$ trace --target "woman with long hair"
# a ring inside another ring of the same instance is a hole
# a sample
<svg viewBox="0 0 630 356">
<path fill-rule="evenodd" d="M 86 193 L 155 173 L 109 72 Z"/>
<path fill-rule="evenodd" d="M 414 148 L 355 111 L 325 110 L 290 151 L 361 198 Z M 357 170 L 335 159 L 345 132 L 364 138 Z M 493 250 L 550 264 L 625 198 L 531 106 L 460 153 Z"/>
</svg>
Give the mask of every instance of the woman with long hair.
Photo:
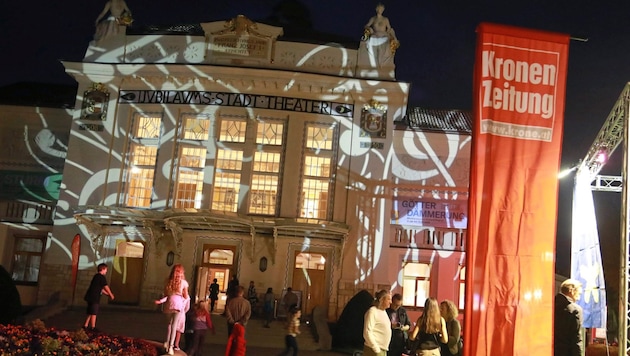
<svg viewBox="0 0 630 356">
<path fill-rule="evenodd" d="M 461 355 L 461 345 L 460 340 L 461 326 L 457 318 L 459 311 L 453 302 L 449 300 L 443 300 L 440 304 L 440 312 L 443 318 L 445 319 L 448 336 L 448 343 L 442 344 L 441 348 L 442 356 L 456 356 Z"/>
<path fill-rule="evenodd" d="M 180 264 L 176 264 L 172 268 L 168 278 L 165 283 L 164 294 L 167 295 L 163 298 L 154 302 L 157 304 L 166 303 L 163 311 L 166 315 L 168 320 L 167 337 L 164 346 L 168 355 L 173 355 L 175 350 L 179 350 L 179 343 L 181 335 L 184 331 L 185 325 L 185 314 L 189 308 L 188 282 L 185 280 L 184 267 Z"/>
<path fill-rule="evenodd" d="M 392 299 L 390 292 L 387 290 L 381 290 L 375 294 L 374 305 L 364 314 L 364 326 L 363 333 L 364 341 L 363 356 L 386 356 L 389 346 L 392 333 L 391 328 L 391 322 L 387 313 L 386 309 L 390 307 Z"/>
<path fill-rule="evenodd" d="M 423 314 L 417 320 L 417 322 L 410 336 L 410 340 L 414 341 L 414 352 L 419 356 L 440 356 L 440 343 L 448 343 L 448 336 L 445 319 L 441 317 L 437 300 L 434 298 L 427 298 L 425 302 Z"/>
</svg>

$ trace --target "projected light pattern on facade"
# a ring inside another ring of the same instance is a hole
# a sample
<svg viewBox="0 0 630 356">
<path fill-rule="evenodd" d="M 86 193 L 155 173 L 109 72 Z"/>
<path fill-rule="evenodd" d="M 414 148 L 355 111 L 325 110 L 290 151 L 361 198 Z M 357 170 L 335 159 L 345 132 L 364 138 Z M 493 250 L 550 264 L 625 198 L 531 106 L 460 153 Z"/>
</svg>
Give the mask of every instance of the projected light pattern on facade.
<svg viewBox="0 0 630 356">
<path fill-rule="evenodd" d="M 201 24 L 205 35 L 120 35 L 89 45 L 84 62 L 63 62 L 67 72 L 79 82 L 76 108 L 71 129 L 55 227 L 45 261 L 47 276 L 70 275 L 70 245 L 77 232 L 82 236 L 76 290 L 86 287 L 96 262 L 112 264 L 111 285 L 119 302 L 149 306 L 162 289 L 163 277 L 168 274 L 167 255 L 173 251 L 175 262 L 184 264 L 198 298 L 204 298 L 208 279 L 217 278 L 225 282 L 234 274 L 280 291 L 289 286 L 311 297 L 305 299 L 303 309 L 323 305 L 334 320 L 357 290 L 386 286 L 404 292 L 406 305 L 422 305 L 421 297 L 431 294 L 459 300 L 451 285 L 460 283 L 467 194 L 468 159 L 470 138 L 466 133 L 395 129 L 406 115 L 409 83 L 392 81 L 394 67 L 373 67 L 361 61 L 358 49 L 279 41 L 283 29 L 262 24 L 237 31 L 221 22 Z M 38 301 L 43 301 L 60 288 L 58 279 L 40 279 Z M 453 280 L 447 288 L 438 286 L 437 274 Z M 71 287 L 60 290 L 63 296 L 72 295 Z M 312 253 L 320 262 L 306 264 Z"/>
</svg>

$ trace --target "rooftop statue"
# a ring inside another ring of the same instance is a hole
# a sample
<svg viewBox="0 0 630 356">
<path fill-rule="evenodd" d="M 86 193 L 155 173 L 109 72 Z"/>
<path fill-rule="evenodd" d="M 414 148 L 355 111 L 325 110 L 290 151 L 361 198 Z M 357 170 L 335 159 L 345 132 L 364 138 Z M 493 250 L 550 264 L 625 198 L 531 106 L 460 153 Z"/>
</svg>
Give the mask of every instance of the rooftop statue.
<svg viewBox="0 0 630 356">
<path fill-rule="evenodd" d="M 131 15 L 131 11 L 124 0 L 108 0 L 104 8 L 95 21 L 96 32 L 93 39 L 97 42 L 104 39 L 118 34 L 124 31 L 124 27 L 132 24 L 133 20 Z M 104 19 L 104 17 L 109 13 L 108 17 Z"/>
<path fill-rule="evenodd" d="M 388 18 L 382 15 L 386 7 L 380 2 L 376 7 L 376 15 L 370 18 L 364 29 L 364 33 L 361 39 L 365 42 L 367 51 L 369 52 L 370 61 L 374 67 L 379 67 L 385 64 L 393 63 L 393 58 L 396 50 L 400 44 L 397 38 Z"/>
</svg>

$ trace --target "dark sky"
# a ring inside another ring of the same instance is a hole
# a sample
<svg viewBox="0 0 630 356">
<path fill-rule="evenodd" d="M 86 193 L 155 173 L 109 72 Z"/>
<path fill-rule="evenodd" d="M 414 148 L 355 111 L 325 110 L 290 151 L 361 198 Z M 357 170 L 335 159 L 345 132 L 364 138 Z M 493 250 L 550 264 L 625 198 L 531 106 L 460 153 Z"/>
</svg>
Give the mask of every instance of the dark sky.
<svg viewBox="0 0 630 356">
<path fill-rule="evenodd" d="M 521 1 L 491 0 L 487 1 L 469 0 L 448 1 L 390 0 L 385 2 L 385 15 L 389 17 L 401 43 L 396 58 L 396 79 L 412 83 L 410 105 L 432 108 L 472 109 L 472 74 L 477 24 L 484 21 L 563 33 L 582 38 L 588 38 L 587 42 L 571 41 L 570 47 L 563 150 L 563 165 L 568 166 L 582 158 L 593 141 L 630 76 L 630 2 L 621 0 L 599 2 L 595 1 L 537 0 Z M 31 81 L 74 84 L 66 74 L 59 60 L 80 61 L 94 32 L 94 20 L 105 5 L 105 0 L 19 1 L 0 1 L 0 86 L 22 81 Z M 135 19 L 135 26 L 167 24 L 185 24 L 225 20 L 242 13 L 255 21 L 264 22 L 282 0 L 127 0 Z M 377 1 L 355 0 L 302 0 L 301 4 L 309 11 L 314 30 L 359 39 L 364 25 L 373 13 Z M 618 259 L 620 193 L 596 193 L 597 204 L 602 206 L 600 224 L 603 244 L 614 246 L 612 252 L 604 252 L 604 259 Z M 570 199 L 572 183 L 570 178 L 561 184 L 558 238 L 558 271 L 568 276 Z M 621 167 L 618 162 L 605 168 L 605 173 L 618 175 Z"/>
</svg>

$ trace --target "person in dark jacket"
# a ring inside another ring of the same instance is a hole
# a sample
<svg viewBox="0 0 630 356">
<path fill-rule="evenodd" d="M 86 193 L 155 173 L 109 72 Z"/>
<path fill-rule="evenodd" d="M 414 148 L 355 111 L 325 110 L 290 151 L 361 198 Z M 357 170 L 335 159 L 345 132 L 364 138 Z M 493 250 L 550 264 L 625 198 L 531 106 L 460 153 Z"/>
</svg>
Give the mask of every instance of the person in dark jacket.
<svg viewBox="0 0 630 356">
<path fill-rule="evenodd" d="M 392 296 L 392 302 L 390 308 L 387 308 L 386 311 L 391 321 L 392 335 L 387 354 L 389 356 L 401 356 L 407 343 L 408 335 L 407 333 L 411 324 L 405 308 L 402 305 L 402 295 L 397 293 Z"/>
<path fill-rule="evenodd" d="M 578 300 L 582 290 L 580 282 L 572 279 L 567 279 L 561 285 L 560 292 L 555 296 L 554 311 L 554 356 L 581 356 L 583 352 L 582 328 L 583 318 L 582 308 L 575 302 Z"/>
<path fill-rule="evenodd" d="M 217 302 L 219 295 L 219 286 L 218 281 L 215 277 L 212 283 L 209 288 L 209 298 L 211 302 L 210 306 L 210 310 L 211 314 L 214 311 L 216 302 Z"/>
</svg>

